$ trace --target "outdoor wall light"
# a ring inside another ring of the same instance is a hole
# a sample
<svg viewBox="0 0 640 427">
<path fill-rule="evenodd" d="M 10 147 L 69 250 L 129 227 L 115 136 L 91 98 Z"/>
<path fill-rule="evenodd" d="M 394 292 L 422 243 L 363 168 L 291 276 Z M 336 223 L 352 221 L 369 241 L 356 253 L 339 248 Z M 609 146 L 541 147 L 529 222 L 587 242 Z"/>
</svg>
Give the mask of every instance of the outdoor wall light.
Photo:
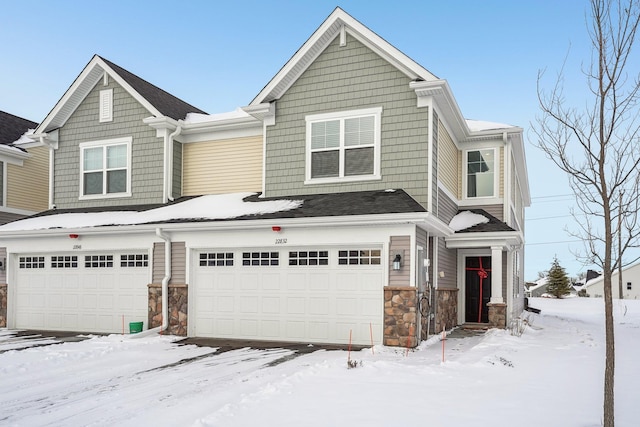
<svg viewBox="0 0 640 427">
<path fill-rule="evenodd" d="M 401 256 L 398 252 L 396 255 L 395 253 L 395 257 L 393 261 L 393 270 L 400 270 L 401 266 Z"/>
</svg>

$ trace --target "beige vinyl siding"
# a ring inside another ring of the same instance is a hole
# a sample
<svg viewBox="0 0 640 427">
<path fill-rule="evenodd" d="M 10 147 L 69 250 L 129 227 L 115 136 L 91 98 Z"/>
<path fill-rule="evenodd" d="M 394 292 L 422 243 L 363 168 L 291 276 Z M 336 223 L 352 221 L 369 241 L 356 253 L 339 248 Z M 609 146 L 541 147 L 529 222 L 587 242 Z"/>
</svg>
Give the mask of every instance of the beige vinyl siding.
<svg viewBox="0 0 640 427">
<path fill-rule="evenodd" d="M 389 256 L 389 286 L 410 286 L 410 271 L 411 265 L 410 236 L 391 236 Z M 395 252 L 404 252 L 402 259 L 402 266 L 400 270 L 393 270 L 393 263 Z"/>
<path fill-rule="evenodd" d="M 185 242 L 171 242 L 171 249 L 172 254 L 171 259 L 171 277 L 169 284 L 186 284 L 186 249 Z M 164 262 L 165 242 L 154 242 L 153 253 L 152 282 L 155 283 L 161 283 L 165 273 L 164 268 Z"/>
<path fill-rule="evenodd" d="M 459 164 L 460 152 L 455 145 L 451 137 L 443 124 L 439 121 L 438 131 L 439 159 L 438 157 L 439 169 L 439 174 L 438 179 L 450 193 L 460 198 L 460 185 L 459 183 L 461 174 L 458 172 Z"/>
<path fill-rule="evenodd" d="M 263 161 L 262 136 L 183 144 L 183 195 L 218 194 L 236 192 L 260 192 L 262 188 L 262 165 Z"/>
<path fill-rule="evenodd" d="M 48 161 L 49 151 L 46 146 L 32 148 L 28 150 L 32 157 L 24 161 L 22 166 L 7 164 L 7 200 L 6 206 L 10 208 L 26 210 L 39 212 L 48 209 Z"/>
</svg>

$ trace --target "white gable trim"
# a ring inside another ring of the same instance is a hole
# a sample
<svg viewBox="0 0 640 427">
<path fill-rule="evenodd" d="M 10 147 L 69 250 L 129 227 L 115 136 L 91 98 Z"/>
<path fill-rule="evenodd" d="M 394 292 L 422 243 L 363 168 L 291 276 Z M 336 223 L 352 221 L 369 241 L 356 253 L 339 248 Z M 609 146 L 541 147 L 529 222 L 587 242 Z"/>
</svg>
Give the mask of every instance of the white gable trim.
<svg viewBox="0 0 640 427">
<path fill-rule="evenodd" d="M 106 73 L 153 115 L 158 117 L 163 115 L 145 99 L 127 83 L 110 67 L 99 56 L 95 55 L 87 65 L 47 116 L 36 129 L 34 133 L 44 133 L 62 127 L 97 83 L 105 78 Z"/>
<path fill-rule="evenodd" d="M 251 106 L 275 100 L 282 96 L 309 66 L 336 37 L 340 36 L 343 31 L 351 35 L 359 41 L 396 67 L 412 80 L 438 80 L 437 77 L 408 57 L 365 26 L 338 7 L 332 13 L 254 99 L 251 103 Z"/>
</svg>

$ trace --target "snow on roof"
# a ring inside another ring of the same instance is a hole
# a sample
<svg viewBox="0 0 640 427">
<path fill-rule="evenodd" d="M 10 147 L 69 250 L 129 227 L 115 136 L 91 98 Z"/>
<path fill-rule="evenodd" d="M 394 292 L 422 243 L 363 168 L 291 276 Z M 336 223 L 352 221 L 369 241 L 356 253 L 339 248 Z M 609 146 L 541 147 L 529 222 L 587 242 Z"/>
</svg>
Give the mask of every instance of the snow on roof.
<svg viewBox="0 0 640 427">
<path fill-rule="evenodd" d="M 242 200 L 256 193 L 234 193 L 232 194 L 200 196 L 186 201 L 141 212 L 133 211 L 98 212 L 92 213 L 64 213 L 23 219 L 0 226 L 0 231 L 15 231 L 38 230 L 58 228 L 80 228 L 111 225 L 130 225 L 175 220 L 204 219 L 226 219 L 235 218 L 247 215 L 257 215 L 285 211 L 297 208 L 302 205 L 302 201 L 286 200 L 275 200 L 256 202 L 247 202 Z"/>
<path fill-rule="evenodd" d="M 460 231 L 474 226 L 480 224 L 489 222 L 489 219 L 482 215 L 478 214 L 468 211 L 462 211 L 453 217 L 449 223 L 449 227 L 456 231 Z"/>
<path fill-rule="evenodd" d="M 240 108 L 236 108 L 234 111 L 228 112 L 213 114 L 188 113 L 184 121 L 186 123 L 196 123 L 211 122 L 243 118 L 251 116 Z"/>
<path fill-rule="evenodd" d="M 29 143 L 33 143 L 34 141 L 30 136 L 34 134 L 35 129 L 30 129 L 22 135 L 19 139 L 13 142 L 14 145 L 19 145 Z"/>
<path fill-rule="evenodd" d="M 481 131 L 503 129 L 512 128 L 515 126 L 499 123 L 491 122 L 475 120 L 466 119 L 466 123 L 471 131 Z"/>
</svg>

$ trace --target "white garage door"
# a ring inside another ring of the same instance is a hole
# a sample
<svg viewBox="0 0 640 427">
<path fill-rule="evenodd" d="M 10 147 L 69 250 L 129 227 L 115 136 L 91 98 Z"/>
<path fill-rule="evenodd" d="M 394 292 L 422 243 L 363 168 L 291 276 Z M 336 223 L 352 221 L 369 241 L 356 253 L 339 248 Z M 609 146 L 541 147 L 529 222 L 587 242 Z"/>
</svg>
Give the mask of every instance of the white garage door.
<svg viewBox="0 0 640 427">
<path fill-rule="evenodd" d="M 383 301 L 383 268 L 380 248 L 346 248 L 342 249 L 290 248 L 286 250 L 213 250 L 199 251 L 194 254 L 193 297 L 192 334 L 196 336 L 241 339 L 277 340 L 297 342 L 348 344 L 351 335 L 352 343 L 364 345 L 382 343 Z"/>
<path fill-rule="evenodd" d="M 148 254 L 144 252 L 122 253 L 17 255 L 17 274 L 13 281 L 15 285 L 15 326 L 21 329 L 32 329 L 108 333 L 120 333 L 129 331 L 129 322 L 143 321 L 147 327 L 149 268 Z"/>
</svg>

